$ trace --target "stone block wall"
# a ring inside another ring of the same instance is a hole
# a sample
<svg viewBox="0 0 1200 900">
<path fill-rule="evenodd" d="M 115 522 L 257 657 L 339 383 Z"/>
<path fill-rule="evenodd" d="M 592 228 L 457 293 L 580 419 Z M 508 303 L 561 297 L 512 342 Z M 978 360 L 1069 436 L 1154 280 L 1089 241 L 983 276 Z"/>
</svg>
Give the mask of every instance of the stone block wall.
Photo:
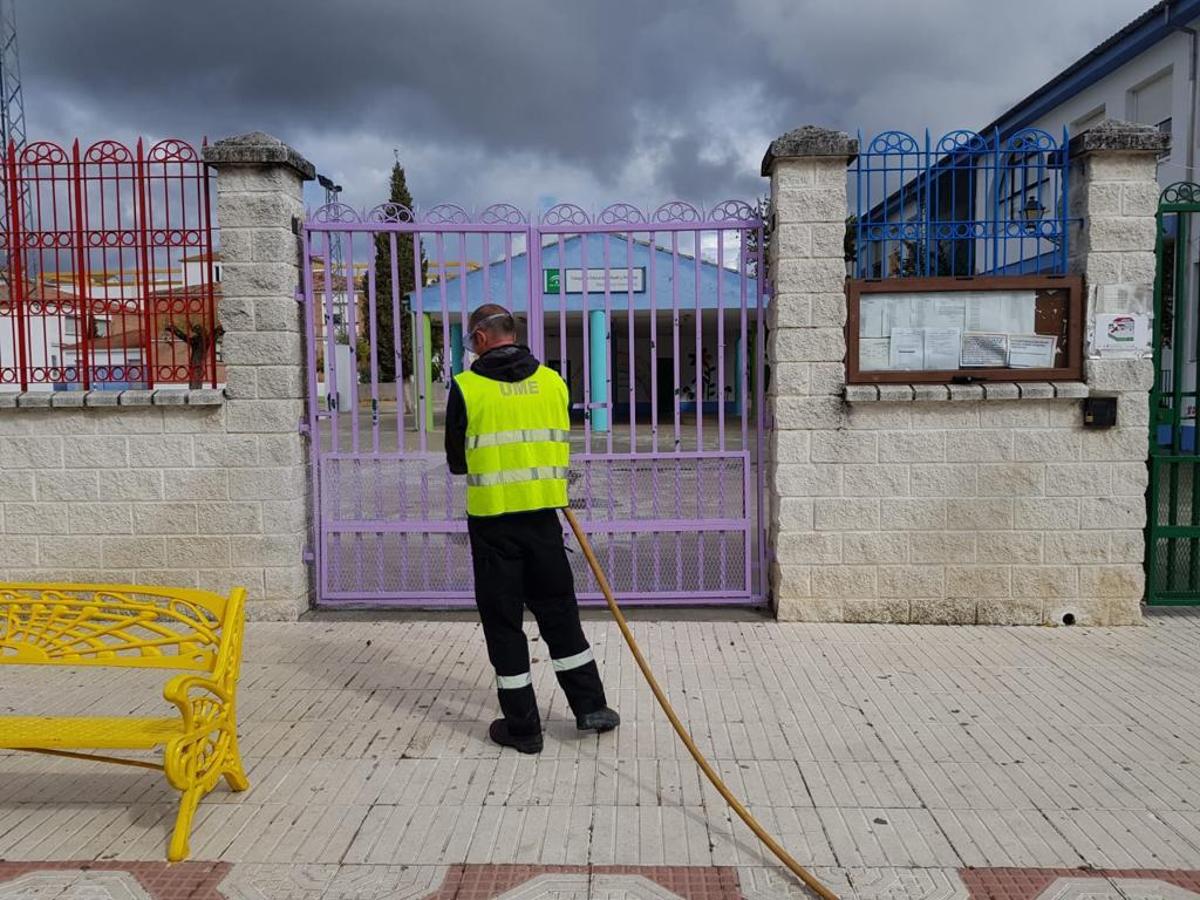
<svg viewBox="0 0 1200 900">
<path fill-rule="evenodd" d="M 1085 383 L 846 386 L 843 242 L 847 163 L 857 148 L 846 135 L 811 128 L 794 131 L 772 144 L 763 168 L 771 176 L 774 213 L 769 410 L 774 422 L 769 452 L 773 600 L 780 619 L 831 621 L 1027 624 L 1068 622 L 1122 624 L 1140 621 L 1143 575 L 1148 406 L 1152 364 L 1147 360 L 1088 359 Z M 1122 310 L 1152 301 L 1156 155 L 1163 139 L 1142 129 L 1123 129 L 1118 150 L 1107 126 L 1081 137 L 1072 147 L 1074 214 L 1084 221 L 1072 234 L 1071 268 L 1086 275 L 1090 313 L 1104 304 L 1105 286 L 1121 286 Z M 1100 431 L 1082 427 L 1082 398 L 1092 393 L 1118 396 L 1119 427 Z"/>
<path fill-rule="evenodd" d="M 228 383 L 224 391 L 185 391 L 0 394 L 0 578 L 7 580 L 53 580 L 163 583 L 225 591 L 236 584 L 248 587 L 251 617 L 294 618 L 309 605 L 309 568 L 302 558 L 308 530 L 309 489 L 304 446 L 299 428 L 304 415 L 305 373 L 301 326 L 299 247 L 293 224 L 302 213 L 301 186 L 314 175 L 312 166 L 276 139 L 256 133 L 207 146 L 204 158 L 217 167 L 217 208 L 223 269 L 220 315 Z"/>
<path fill-rule="evenodd" d="M 234 585 L 245 585 L 256 600 L 272 597 L 284 601 L 307 593 L 292 573 L 303 549 L 304 533 L 289 526 L 304 488 L 301 461 L 287 436 L 255 433 L 236 421 L 228 404 L 218 401 L 213 405 L 6 409 L 0 413 L 0 457 L 5 461 L 0 480 L 0 578 L 7 580 L 54 580 L 158 583 L 226 591 Z"/>
</svg>

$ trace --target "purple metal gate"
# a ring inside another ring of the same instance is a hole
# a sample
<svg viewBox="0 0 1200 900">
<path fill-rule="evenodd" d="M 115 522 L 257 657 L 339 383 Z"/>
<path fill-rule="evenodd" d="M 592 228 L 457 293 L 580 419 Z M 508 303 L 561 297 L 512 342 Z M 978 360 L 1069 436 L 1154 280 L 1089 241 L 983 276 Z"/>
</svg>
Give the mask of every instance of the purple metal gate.
<svg viewBox="0 0 1200 900">
<path fill-rule="evenodd" d="M 669 203 L 648 215 L 627 204 L 614 204 L 593 217 L 577 206 L 560 203 L 534 222 L 514 206 L 499 203 L 473 217 L 460 207 L 443 204 L 420 214 L 390 203 L 362 215 L 341 203 L 322 207 L 309 215 L 304 233 L 305 315 L 308 348 L 309 416 L 318 602 L 325 607 L 381 606 L 453 607 L 473 604 L 473 585 L 465 521 L 465 487 L 445 470 L 441 428 L 450 378 L 466 364 L 461 338 L 470 311 L 483 301 L 512 308 L 531 350 L 566 379 L 573 399 L 571 498 L 621 601 L 632 605 L 760 604 L 765 601 L 763 435 L 764 307 L 762 218 L 747 203 L 727 201 L 705 214 L 685 202 Z M 592 603 L 603 599 L 580 553 L 572 558 L 581 599 Z"/>
</svg>

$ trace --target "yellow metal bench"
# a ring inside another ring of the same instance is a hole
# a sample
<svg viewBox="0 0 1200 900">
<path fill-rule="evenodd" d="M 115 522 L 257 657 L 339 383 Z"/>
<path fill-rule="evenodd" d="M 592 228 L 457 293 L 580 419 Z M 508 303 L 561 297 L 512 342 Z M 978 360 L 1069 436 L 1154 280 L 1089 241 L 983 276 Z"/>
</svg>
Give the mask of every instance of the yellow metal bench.
<svg viewBox="0 0 1200 900">
<path fill-rule="evenodd" d="M 236 587 L 228 598 L 200 590 L 125 585 L 0 583 L 0 664 L 183 670 L 166 684 L 162 696 L 177 707 L 179 715 L 153 718 L 117 717 L 0 716 L 0 749 L 13 749 L 162 770 L 171 786 L 183 793 L 167 857 L 174 862 L 187 858 L 191 822 L 201 799 L 223 776 L 232 790 L 241 791 L 249 787 L 238 751 L 236 699 L 244 626 L 245 590 Z M 77 751 L 84 750 L 148 750 L 164 747 L 162 764 Z"/>
</svg>

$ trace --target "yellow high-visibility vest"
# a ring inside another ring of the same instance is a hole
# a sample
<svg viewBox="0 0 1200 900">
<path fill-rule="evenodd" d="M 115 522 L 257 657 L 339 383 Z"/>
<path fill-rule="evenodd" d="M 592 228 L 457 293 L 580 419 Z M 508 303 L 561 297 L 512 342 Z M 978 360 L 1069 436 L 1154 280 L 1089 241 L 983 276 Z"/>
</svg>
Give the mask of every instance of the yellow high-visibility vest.
<svg viewBox="0 0 1200 900">
<path fill-rule="evenodd" d="M 521 382 L 498 382 L 467 370 L 455 376 L 467 409 L 466 451 L 467 469 L 467 511 L 470 516 L 494 516 L 500 514 L 566 507 L 570 425 L 568 389 L 559 374 L 544 366 L 539 366 L 535 373 Z"/>
</svg>

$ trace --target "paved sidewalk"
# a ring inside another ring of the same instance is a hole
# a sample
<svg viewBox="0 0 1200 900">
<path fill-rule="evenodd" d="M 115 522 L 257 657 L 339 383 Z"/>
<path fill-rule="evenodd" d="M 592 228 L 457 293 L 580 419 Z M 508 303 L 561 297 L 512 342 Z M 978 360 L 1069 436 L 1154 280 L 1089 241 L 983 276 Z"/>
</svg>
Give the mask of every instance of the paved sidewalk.
<svg viewBox="0 0 1200 900">
<path fill-rule="evenodd" d="M 496 706 L 479 627 L 464 621 L 351 622 L 250 625 L 241 693 L 241 729 L 252 789 L 238 796 L 219 788 L 203 802 L 192 837 L 193 863 L 162 865 L 177 798 L 153 773 L 21 754 L 0 754 L 0 898 L 472 898 L 779 898 L 803 896 L 701 778 L 657 709 L 613 625 L 587 622 L 611 696 L 625 723 L 614 735 L 578 737 L 539 641 L 534 643 L 535 677 L 547 725 L 546 751 L 537 759 L 497 750 L 483 736 Z M 792 852 L 846 897 L 1190 897 L 1200 890 L 1200 615 L 1155 615 L 1147 628 L 1073 629 L 775 624 L 764 622 L 634 622 L 645 651 L 698 740 L 733 788 Z M 0 671 L 0 711 L 143 713 L 161 709 L 161 678 L 135 673 L 133 690 L 81 673 L 4 666 Z"/>
</svg>

